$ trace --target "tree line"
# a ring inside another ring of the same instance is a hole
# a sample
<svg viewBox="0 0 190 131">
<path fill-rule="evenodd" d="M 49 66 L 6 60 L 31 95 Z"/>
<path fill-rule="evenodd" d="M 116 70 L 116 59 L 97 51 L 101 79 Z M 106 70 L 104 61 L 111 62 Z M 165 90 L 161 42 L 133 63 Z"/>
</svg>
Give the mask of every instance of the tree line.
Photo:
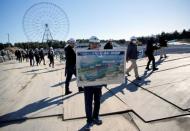
<svg viewBox="0 0 190 131">
<path fill-rule="evenodd" d="M 20 48 L 25 49 L 34 48 L 32 49 L 38 48 L 42 48 L 46 49 L 52 46 L 54 48 L 64 48 L 66 44 L 66 42 L 64 41 L 49 41 L 45 43 L 39 42 L 20 42 L 14 43 L 14 46 Z M 156 35 L 157 38 L 161 37 L 159 36 L 164 36 L 167 41 L 176 40 L 190 39 L 190 28 L 189 30 L 185 30 L 185 28 L 182 32 L 178 32 L 177 30 L 171 33 L 167 33 L 163 32 L 160 34 Z M 152 36 L 142 36 L 144 37 L 140 37 L 136 38 L 143 44 L 146 44 L 147 40 Z M 6 44 L 0 43 L 0 50 L 1 50 L 8 47 L 13 47 L 13 45 L 10 43 L 4 43 Z M 125 43 L 128 42 L 124 39 L 119 39 L 121 40 L 113 40 L 113 42 L 115 42 L 121 45 L 127 44 Z M 88 39 L 77 39 L 77 43 L 88 43 Z M 101 40 L 101 42 L 106 42 L 109 40 Z"/>
<path fill-rule="evenodd" d="M 160 34 L 156 35 L 156 38 L 158 38 L 162 36 L 168 41 L 177 40 L 177 41 L 181 40 L 185 40 L 190 39 L 190 29 L 187 31 L 184 29 L 181 33 L 177 31 L 177 30 L 172 33 L 167 33 L 163 32 Z M 146 37 L 139 37 L 137 38 L 139 42 L 140 41 L 142 44 L 146 44 L 148 39 L 152 36 L 148 36 Z"/>
</svg>

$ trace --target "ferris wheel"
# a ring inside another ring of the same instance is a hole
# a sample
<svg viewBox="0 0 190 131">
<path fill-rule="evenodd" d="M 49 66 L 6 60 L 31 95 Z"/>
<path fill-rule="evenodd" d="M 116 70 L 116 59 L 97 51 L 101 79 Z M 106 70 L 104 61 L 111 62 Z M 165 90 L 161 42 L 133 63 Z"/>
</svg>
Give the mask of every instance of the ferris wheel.
<svg viewBox="0 0 190 131">
<path fill-rule="evenodd" d="M 55 40 L 60 40 L 58 41 L 65 40 L 68 34 L 69 30 L 69 20 L 66 14 L 63 9 L 55 4 L 48 2 L 41 2 L 31 6 L 25 13 L 23 19 L 23 29 L 26 36 L 29 41 L 36 42 L 45 42 Z"/>
</svg>

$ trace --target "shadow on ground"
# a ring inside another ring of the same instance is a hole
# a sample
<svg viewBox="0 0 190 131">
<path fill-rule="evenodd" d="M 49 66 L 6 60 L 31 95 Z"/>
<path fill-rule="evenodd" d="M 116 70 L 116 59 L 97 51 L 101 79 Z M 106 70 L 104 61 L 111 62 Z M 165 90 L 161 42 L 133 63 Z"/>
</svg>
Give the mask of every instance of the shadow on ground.
<svg viewBox="0 0 190 131">
<path fill-rule="evenodd" d="M 68 96 L 65 96 L 61 95 L 53 98 L 47 99 L 49 98 L 45 98 L 36 102 L 30 104 L 25 106 L 22 108 L 16 111 L 0 116 L 0 124 L 1 122 L 0 127 L 2 127 L 7 126 L 13 124 L 18 124 L 23 122 L 27 119 L 33 117 L 27 117 L 28 114 L 33 113 L 37 111 L 48 107 L 53 105 L 56 106 L 60 106 L 58 105 L 63 104 L 63 101 L 80 93 L 76 93 Z"/>
<path fill-rule="evenodd" d="M 21 67 L 13 68 L 2 70 L 3 71 L 8 71 L 20 69 L 28 68 L 30 66 L 25 66 Z"/>
<path fill-rule="evenodd" d="M 52 87 L 57 87 L 62 85 L 65 84 L 66 81 L 62 81 L 64 82 L 60 82 L 56 84 L 51 86 Z M 69 82 L 72 82 L 76 80 L 76 78 L 74 78 Z"/>
<path fill-rule="evenodd" d="M 41 69 L 34 69 L 23 72 L 21 73 L 31 73 L 43 70 L 47 69 L 48 68 L 45 68 Z"/>
<path fill-rule="evenodd" d="M 111 97 L 119 93 L 123 93 L 121 94 L 125 95 L 124 91 L 125 89 L 131 92 L 134 92 L 138 90 L 141 86 L 149 84 L 152 81 L 148 80 L 145 80 L 153 74 L 153 71 L 149 71 L 149 72 L 146 70 L 145 70 L 143 75 L 141 76 L 141 80 L 138 80 L 128 81 L 127 76 L 125 82 L 126 80 L 126 82 L 114 88 L 110 89 L 108 89 L 108 91 L 102 95 L 101 102 L 102 103 Z M 157 66 L 164 62 L 165 59 L 160 59 L 156 62 L 156 66 Z M 138 83 L 138 86 L 134 84 L 132 83 Z"/>
</svg>

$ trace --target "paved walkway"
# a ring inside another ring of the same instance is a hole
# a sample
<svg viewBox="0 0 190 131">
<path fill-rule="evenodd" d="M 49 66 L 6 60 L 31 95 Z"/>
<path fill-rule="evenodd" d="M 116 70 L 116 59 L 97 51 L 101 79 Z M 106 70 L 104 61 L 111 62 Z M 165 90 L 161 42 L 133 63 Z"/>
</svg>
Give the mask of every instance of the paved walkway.
<svg viewBox="0 0 190 131">
<path fill-rule="evenodd" d="M 92 130 L 97 131 L 102 131 L 106 130 L 113 131 L 162 131 L 166 130 L 179 131 L 189 131 L 190 125 L 190 114 L 189 110 L 190 106 L 189 88 L 190 74 L 190 54 L 185 53 L 183 54 L 169 54 L 168 58 L 162 61 L 156 58 L 159 70 L 153 73 L 152 71 L 146 72 L 145 70 L 146 58 L 142 59 L 138 61 L 139 69 L 139 74 L 143 76 L 143 80 L 139 81 L 134 80 L 133 71 L 131 77 L 126 77 L 127 80 L 125 84 L 119 85 L 108 85 L 108 87 L 103 89 L 102 103 L 100 112 L 104 123 L 100 126 L 94 126 Z M 0 126 L 0 131 L 22 131 L 20 130 L 29 131 L 39 131 L 45 130 L 52 131 L 54 130 L 59 131 L 71 131 L 82 130 L 86 120 L 82 118 L 85 116 L 84 109 L 84 98 L 82 93 L 78 93 L 75 78 L 71 83 L 72 94 L 68 96 L 64 96 L 64 83 L 65 79 L 64 74 L 64 63 L 56 62 L 55 68 L 51 68 L 46 65 L 42 65 L 33 67 L 29 67 L 29 63 L 19 63 L 15 61 L 8 61 L 10 62 L 0 63 Z"/>
</svg>

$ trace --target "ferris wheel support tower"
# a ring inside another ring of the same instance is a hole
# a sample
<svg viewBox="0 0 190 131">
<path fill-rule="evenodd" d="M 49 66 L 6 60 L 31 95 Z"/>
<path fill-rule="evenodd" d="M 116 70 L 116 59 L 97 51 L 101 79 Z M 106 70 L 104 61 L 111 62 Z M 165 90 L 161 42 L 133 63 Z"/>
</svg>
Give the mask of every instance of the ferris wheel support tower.
<svg viewBox="0 0 190 131">
<path fill-rule="evenodd" d="M 53 38 L 50 30 L 48 24 L 45 24 L 45 29 L 42 40 L 42 43 L 45 43 L 49 41 L 53 41 Z"/>
</svg>

